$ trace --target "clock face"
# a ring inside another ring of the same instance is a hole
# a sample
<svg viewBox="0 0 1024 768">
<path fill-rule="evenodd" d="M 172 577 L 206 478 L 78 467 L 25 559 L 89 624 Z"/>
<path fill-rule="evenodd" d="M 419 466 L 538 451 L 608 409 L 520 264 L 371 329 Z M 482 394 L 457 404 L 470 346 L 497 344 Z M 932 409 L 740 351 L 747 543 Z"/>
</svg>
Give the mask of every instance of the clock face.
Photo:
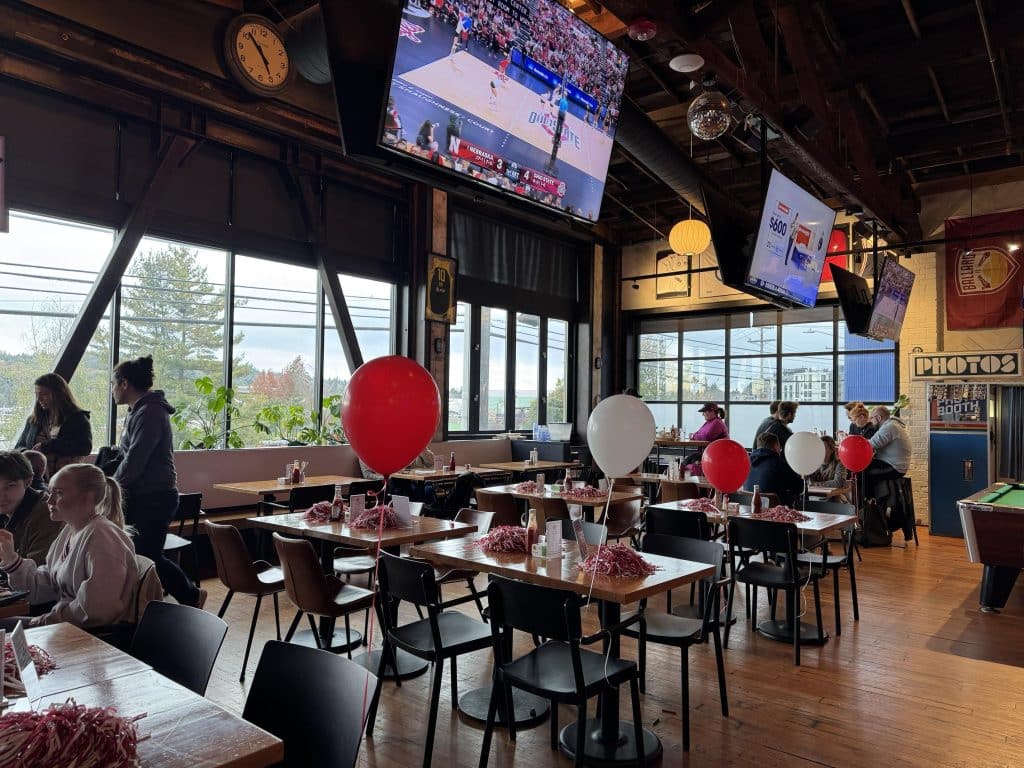
<svg viewBox="0 0 1024 768">
<path fill-rule="evenodd" d="M 229 67 L 244 88 L 259 95 L 274 95 L 283 91 L 289 82 L 292 71 L 290 59 L 283 40 L 271 22 L 258 16 L 248 15 L 236 18 L 230 26 L 225 44 Z"/>
</svg>

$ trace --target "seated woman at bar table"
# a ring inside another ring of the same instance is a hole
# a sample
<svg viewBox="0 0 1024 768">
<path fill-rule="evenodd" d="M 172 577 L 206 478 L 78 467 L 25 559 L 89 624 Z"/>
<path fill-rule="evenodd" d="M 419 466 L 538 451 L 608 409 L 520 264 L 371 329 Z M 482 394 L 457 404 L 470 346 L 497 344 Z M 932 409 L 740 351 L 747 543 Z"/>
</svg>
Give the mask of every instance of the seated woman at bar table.
<svg viewBox="0 0 1024 768">
<path fill-rule="evenodd" d="M 80 462 L 92 452 L 92 436 L 89 412 L 79 406 L 67 382 L 57 373 L 47 373 L 35 380 L 35 405 L 15 446 L 17 450 L 35 449 L 47 456 L 47 474 L 51 475 L 65 465 Z"/>
<path fill-rule="evenodd" d="M 18 555 L 11 532 L 0 529 L 0 567 L 7 575 L 12 589 L 29 589 L 29 602 L 35 604 L 57 601 L 48 612 L 32 618 L 20 618 L 30 627 L 67 621 L 81 627 L 103 626 L 134 619 L 134 597 L 139 581 L 139 571 L 132 541 L 124 529 L 120 486 L 94 465 L 74 464 L 59 471 L 52 479 L 48 501 L 49 513 L 52 519 L 66 524 L 50 547 L 43 564 Z M 18 619 L 0 621 L 0 628 L 13 625 Z"/>
<path fill-rule="evenodd" d="M 811 474 L 808 479 L 811 485 L 833 488 L 845 488 L 848 484 L 848 472 L 838 458 L 836 442 L 830 435 L 820 436 L 826 450 L 825 460 L 818 470 Z M 834 497 L 832 500 L 843 503 L 849 503 L 849 499 L 845 493 Z"/>
<path fill-rule="evenodd" d="M 13 538 L 13 548 L 18 555 L 41 563 L 52 545 L 64 525 L 51 519 L 48 508 L 46 491 L 32 488 L 33 469 L 25 455 L 14 451 L 0 451 L 0 527 Z"/>
</svg>

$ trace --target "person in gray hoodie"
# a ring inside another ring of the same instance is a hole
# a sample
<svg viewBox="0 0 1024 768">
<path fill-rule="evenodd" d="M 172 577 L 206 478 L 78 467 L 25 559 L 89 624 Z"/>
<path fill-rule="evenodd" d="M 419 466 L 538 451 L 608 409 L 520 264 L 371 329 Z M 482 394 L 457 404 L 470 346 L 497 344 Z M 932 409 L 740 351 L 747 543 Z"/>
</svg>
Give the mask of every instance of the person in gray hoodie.
<svg viewBox="0 0 1024 768">
<path fill-rule="evenodd" d="M 876 454 L 867 470 L 868 476 L 877 479 L 885 479 L 905 476 L 909 468 L 912 455 L 912 444 L 904 422 L 890 413 L 889 409 L 884 406 L 875 406 L 871 411 L 871 419 L 878 429 L 869 441 Z"/>
<path fill-rule="evenodd" d="M 167 401 L 162 391 L 152 389 L 154 376 L 152 356 L 122 362 L 115 367 L 111 383 L 115 404 L 128 406 L 120 447 L 124 457 L 113 476 L 125 493 L 126 499 L 124 513 L 127 524 L 133 527 L 136 553 L 154 560 L 163 587 L 180 603 L 201 608 L 207 594 L 190 580 L 178 565 L 163 555 L 164 542 L 178 505 L 178 494 L 170 416 L 175 410 Z"/>
</svg>

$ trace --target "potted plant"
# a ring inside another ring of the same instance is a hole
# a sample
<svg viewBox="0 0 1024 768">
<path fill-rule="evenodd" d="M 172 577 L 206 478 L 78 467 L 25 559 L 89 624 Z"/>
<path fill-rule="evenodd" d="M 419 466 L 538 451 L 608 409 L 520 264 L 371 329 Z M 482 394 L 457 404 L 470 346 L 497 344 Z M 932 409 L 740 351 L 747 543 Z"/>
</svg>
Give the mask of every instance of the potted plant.
<svg viewBox="0 0 1024 768">
<path fill-rule="evenodd" d="M 211 378 L 205 376 L 196 379 L 193 384 L 199 398 L 195 401 L 179 407 L 171 417 L 171 421 L 180 434 L 184 436 L 180 444 L 181 449 L 212 449 L 220 447 L 225 443 L 231 448 L 244 448 L 244 442 L 235 430 L 225 428 L 229 418 L 235 421 L 240 415 L 240 410 L 234 399 L 234 392 L 232 388 L 223 386 L 216 386 Z"/>
<path fill-rule="evenodd" d="M 346 442 L 343 427 L 341 423 L 341 395 L 334 394 L 324 398 L 319 412 L 314 410 L 309 412 L 309 423 L 300 432 L 300 437 L 304 442 L 314 445 L 321 445 L 340 444 Z"/>
<path fill-rule="evenodd" d="M 308 441 L 302 438 L 302 433 L 306 424 L 306 413 L 301 405 L 294 405 L 272 404 L 263 407 L 256 415 L 253 425 L 258 432 L 271 436 L 273 440 L 282 442 L 288 445 L 305 445 Z"/>
</svg>

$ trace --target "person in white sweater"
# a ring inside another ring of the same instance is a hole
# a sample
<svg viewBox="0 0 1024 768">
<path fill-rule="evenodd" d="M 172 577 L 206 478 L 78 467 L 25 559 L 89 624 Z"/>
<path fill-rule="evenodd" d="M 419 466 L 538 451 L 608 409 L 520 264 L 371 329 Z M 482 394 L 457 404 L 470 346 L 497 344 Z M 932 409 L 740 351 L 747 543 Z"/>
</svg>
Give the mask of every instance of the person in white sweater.
<svg viewBox="0 0 1024 768">
<path fill-rule="evenodd" d="M 44 564 L 17 555 L 11 533 L 0 529 L 0 567 L 7 573 L 12 589 L 29 589 L 29 603 L 40 604 L 56 601 L 49 612 L 23 621 L 30 627 L 67 621 L 81 627 L 96 627 L 134 620 L 134 598 L 140 576 L 132 540 L 124 529 L 120 486 L 95 466 L 86 464 L 72 464 L 58 471 L 51 480 L 48 504 L 51 519 L 66 523 L 50 547 Z"/>
</svg>

